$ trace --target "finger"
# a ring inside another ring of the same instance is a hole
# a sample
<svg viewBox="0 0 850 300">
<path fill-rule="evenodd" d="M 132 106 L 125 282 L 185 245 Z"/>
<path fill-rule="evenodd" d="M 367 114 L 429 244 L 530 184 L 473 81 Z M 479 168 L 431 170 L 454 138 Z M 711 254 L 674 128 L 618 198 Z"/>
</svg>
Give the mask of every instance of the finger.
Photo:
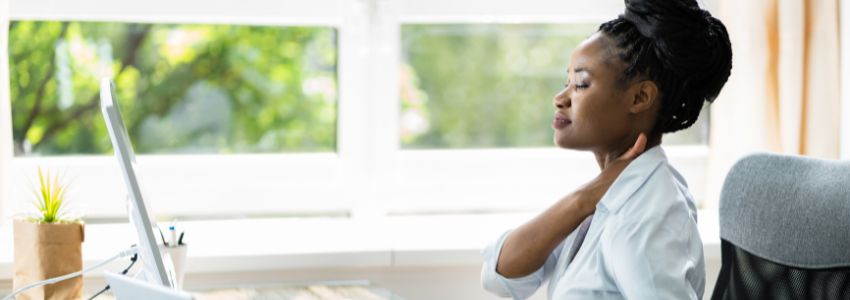
<svg viewBox="0 0 850 300">
<path fill-rule="evenodd" d="M 624 159 L 634 159 L 644 151 L 646 146 L 647 140 L 645 133 L 640 133 L 633 146 L 625 153 L 619 158 Z"/>
</svg>

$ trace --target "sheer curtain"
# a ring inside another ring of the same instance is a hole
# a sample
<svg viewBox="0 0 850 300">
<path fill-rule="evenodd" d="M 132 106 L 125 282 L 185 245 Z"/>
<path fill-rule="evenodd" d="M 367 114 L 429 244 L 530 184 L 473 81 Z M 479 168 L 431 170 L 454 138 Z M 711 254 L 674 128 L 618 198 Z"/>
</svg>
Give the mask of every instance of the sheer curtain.
<svg viewBox="0 0 850 300">
<path fill-rule="evenodd" d="M 839 13 L 838 0 L 721 0 L 719 17 L 727 26 L 733 46 L 733 72 L 711 113 L 711 150 L 706 198 L 710 205 L 715 205 L 726 173 L 736 160 L 750 152 L 765 151 L 837 159 L 839 155 L 840 131 L 840 84 Z"/>
<path fill-rule="evenodd" d="M 4 208 L 8 202 L 9 189 L 7 185 L 8 181 L 8 176 L 10 172 L 9 161 L 12 155 L 12 150 L 11 107 L 9 99 L 8 58 L 7 52 L 8 48 L 9 8 L 9 0 L 0 0 L 0 217 L 5 215 Z"/>
</svg>

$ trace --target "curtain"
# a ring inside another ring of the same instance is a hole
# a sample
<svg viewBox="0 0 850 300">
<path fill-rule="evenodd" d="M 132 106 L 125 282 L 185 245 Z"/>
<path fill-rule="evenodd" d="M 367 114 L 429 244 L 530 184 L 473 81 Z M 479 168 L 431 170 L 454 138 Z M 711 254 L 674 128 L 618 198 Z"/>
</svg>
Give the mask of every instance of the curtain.
<svg viewBox="0 0 850 300">
<path fill-rule="evenodd" d="M 715 206 L 726 174 L 736 160 L 749 153 L 765 151 L 837 159 L 839 155 L 840 131 L 840 97 L 839 0 L 721 0 L 719 17 L 727 27 L 733 47 L 733 66 L 732 75 L 711 110 L 710 151 L 706 193 L 706 206 Z"/>
<path fill-rule="evenodd" d="M 7 207 L 9 194 L 8 181 L 11 170 L 9 165 L 12 153 L 11 105 L 9 99 L 8 60 L 7 49 L 8 51 L 9 4 L 9 0 L 0 0 L 0 216 L 6 216 L 6 211 L 3 209 Z"/>
</svg>

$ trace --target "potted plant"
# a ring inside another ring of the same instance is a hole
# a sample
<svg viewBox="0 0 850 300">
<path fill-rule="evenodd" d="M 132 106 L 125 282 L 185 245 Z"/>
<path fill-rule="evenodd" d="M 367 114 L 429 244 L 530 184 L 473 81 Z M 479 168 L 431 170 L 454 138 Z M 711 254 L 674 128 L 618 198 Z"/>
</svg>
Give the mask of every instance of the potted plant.
<svg viewBox="0 0 850 300">
<path fill-rule="evenodd" d="M 14 275 L 13 284 L 15 289 L 37 282 L 82 270 L 82 243 L 84 239 L 84 224 L 80 219 L 69 217 L 66 195 L 69 185 L 61 180 L 59 174 L 51 175 L 50 170 L 45 173 L 39 167 L 38 172 L 39 185 L 33 191 L 35 195 L 34 205 L 38 212 L 29 217 L 16 219 L 13 223 L 14 239 Z M 67 280 L 31 289 L 19 295 L 19 299 L 81 299 L 83 294 L 83 281 L 81 276 Z"/>
</svg>

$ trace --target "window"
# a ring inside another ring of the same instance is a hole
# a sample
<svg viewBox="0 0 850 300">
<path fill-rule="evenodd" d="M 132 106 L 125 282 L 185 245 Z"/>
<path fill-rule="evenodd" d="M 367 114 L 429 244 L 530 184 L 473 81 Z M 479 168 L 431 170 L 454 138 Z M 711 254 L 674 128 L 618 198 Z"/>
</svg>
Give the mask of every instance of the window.
<svg viewBox="0 0 850 300">
<path fill-rule="evenodd" d="M 184 25 L 96 22 L 16 21 L 11 23 L 9 46 L 14 148 L 17 156 L 42 155 L 106 154 L 112 151 L 98 104 L 100 77 L 114 78 L 131 138 L 138 154 L 187 153 L 258 153 L 335 151 L 336 93 L 336 30 L 328 27 L 272 27 L 221 25 Z"/>
<path fill-rule="evenodd" d="M 12 198 L 1 204 L 14 212 L 28 204 L 27 180 L 38 166 L 57 168 L 75 178 L 75 197 L 89 218 L 110 218 L 124 215 L 124 189 L 96 103 L 98 77 L 113 76 L 135 147 L 148 197 L 159 214 L 187 217 L 308 215 L 312 214 L 407 213 L 538 210 L 589 179 L 598 171 L 589 154 L 555 149 L 551 144 L 551 97 L 562 87 L 570 50 L 606 20 L 621 12 L 622 1 L 608 0 L 589 3 L 572 0 L 486 1 L 351 0 L 283 1 L 243 0 L 238 7 L 216 0 L 209 2 L 152 0 L 148 2 L 82 0 L 71 3 L 43 0 L 11 1 L 10 51 L 12 134 L 0 143 L 14 143 L 11 173 Z M 689 131 L 667 137 L 665 143 L 683 145 L 667 151 L 699 195 L 706 151 L 707 117 Z"/>
<path fill-rule="evenodd" d="M 566 78 L 566 70 L 572 50 L 582 41 L 596 31 L 599 24 L 586 22 L 562 24 L 404 24 L 401 29 L 402 61 L 400 79 L 401 85 L 400 96 L 401 106 L 400 119 L 402 148 L 407 149 L 483 148 L 527 147 L 550 147 L 552 143 L 552 131 L 549 127 L 554 109 L 550 106 L 554 94 L 561 90 Z M 665 145 L 707 144 L 708 117 L 704 114 L 694 126 L 682 132 L 665 136 Z"/>
<path fill-rule="evenodd" d="M 286 214 L 347 214 L 352 201 L 343 197 L 349 183 L 341 179 L 348 168 L 351 145 L 338 136 L 344 122 L 357 122 L 357 118 L 342 118 L 340 110 L 355 97 L 341 95 L 353 72 L 341 72 L 341 47 L 344 1 L 320 0 L 304 6 L 292 1 L 245 0 L 237 7 L 208 2 L 155 0 L 144 4 L 131 1 L 81 1 L 72 3 L 49 1 L 10 1 L 10 64 L 12 92 L 12 132 L 1 142 L 16 148 L 8 168 L 11 194 L 2 204 L 6 215 L 29 210 L 30 180 L 39 166 L 58 170 L 73 178 L 72 199 L 90 221 L 124 216 L 126 194 L 97 103 L 98 78 L 109 75 L 116 81 L 124 115 L 137 150 L 138 165 L 148 199 L 161 216 L 208 217 L 272 216 Z M 33 113 L 37 98 L 43 99 L 38 110 Z"/>
<path fill-rule="evenodd" d="M 409 0 L 385 10 L 398 12 L 400 70 L 398 150 L 384 207 L 391 213 L 521 211 L 539 211 L 592 178 L 599 170 L 590 154 L 556 149 L 551 144 L 552 132 L 549 126 L 552 116 L 551 98 L 562 88 L 571 50 L 602 23 L 622 12 L 622 2 L 616 1 L 492 1 L 476 0 L 458 1 L 438 0 L 425 2 Z M 693 194 L 701 198 L 707 153 L 708 111 L 706 107 L 699 122 L 688 130 L 665 136 L 668 156 L 688 180 Z"/>
</svg>

